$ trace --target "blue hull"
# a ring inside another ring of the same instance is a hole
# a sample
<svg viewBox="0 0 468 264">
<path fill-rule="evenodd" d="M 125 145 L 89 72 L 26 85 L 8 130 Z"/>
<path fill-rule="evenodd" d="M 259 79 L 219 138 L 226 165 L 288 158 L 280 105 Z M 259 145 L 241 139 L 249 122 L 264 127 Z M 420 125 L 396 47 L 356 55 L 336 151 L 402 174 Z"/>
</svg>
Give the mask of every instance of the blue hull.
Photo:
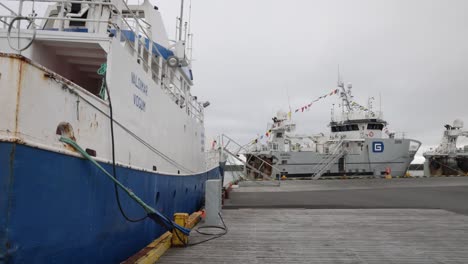
<svg viewBox="0 0 468 264">
<path fill-rule="evenodd" d="M 88 161 L 83 159 L 13 143 L 0 143 L 0 263 L 119 263 L 138 251 L 167 230 L 148 219 L 138 223 L 127 222 L 120 213 L 116 201 L 113 183 Z M 120 181 L 131 189 L 147 203 L 170 218 L 176 212 L 192 213 L 202 207 L 204 196 L 204 183 L 207 179 L 220 178 L 219 167 L 206 173 L 188 176 L 171 176 L 139 171 L 119 166 L 117 172 Z M 145 215 L 144 211 L 133 201 L 120 191 L 121 202 L 125 212 L 132 218 L 139 218 Z M 108 164 L 101 164 L 107 171 L 112 171 L 112 166 Z"/>
</svg>

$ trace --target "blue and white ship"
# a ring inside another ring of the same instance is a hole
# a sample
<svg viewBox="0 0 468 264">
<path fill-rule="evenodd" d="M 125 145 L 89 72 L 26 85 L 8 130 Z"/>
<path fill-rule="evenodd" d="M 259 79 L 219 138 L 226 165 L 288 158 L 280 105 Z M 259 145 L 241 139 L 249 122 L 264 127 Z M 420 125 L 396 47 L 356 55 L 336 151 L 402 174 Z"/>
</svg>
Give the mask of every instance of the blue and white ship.
<svg viewBox="0 0 468 264">
<path fill-rule="evenodd" d="M 0 16 L 0 263 L 117 263 L 123 261 L 167 230 L 145 216 L 145 212 L 76 149 L 61 141 L 62 136 L 73 140 L 109 172 L 116 171 L 114 176 L 149 205 L 171 219 L 174 212 L 192 213 L 203 206 L 205 180 L 220 177 L 220 167 L 217 158 L 208 159 L 205 151 L 204 110 L 210 103 L 200 101 L 192 93 L 193 79 L 189 45 L 190 35 L 181 16 L 177 41 L 169 40 L 158 8 L 146 0 L 140 5 L 128 5 L 125 0 L 77 1 L 36 0 L 32 1 L 18 1 L 15 7 L 0 3 L 0 9 L 9 14 Z M 36 14 L 40 3 L 46 5 L 44 14 Z"/>
</svg>

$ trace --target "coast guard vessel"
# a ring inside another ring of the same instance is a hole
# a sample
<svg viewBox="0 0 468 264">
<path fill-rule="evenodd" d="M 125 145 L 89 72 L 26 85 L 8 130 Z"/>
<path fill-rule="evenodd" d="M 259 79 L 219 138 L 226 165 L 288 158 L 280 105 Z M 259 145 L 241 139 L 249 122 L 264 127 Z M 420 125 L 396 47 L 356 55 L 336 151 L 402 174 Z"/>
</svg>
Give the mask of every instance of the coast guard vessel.
<svg viewBox="0 0 468 264">
<path fill-rule="evenodd" d="M 174 212 L 193 212 L 202 206 L 206 180 L 220 177 L 219 163 L 214 159 L 207 159 L 205 151 L 204 110 L 210 103 L 200 101 L 193 94 L 193 78 L 190 55 L 190 36 L 181 14 L 176 42 L 169 40 L 158 8 L 146 0 L 139 5 L 129 5 L 123 0 L 93 1 L 72 1 L 36 0 L 1 3 L 0 30 L 0 263 L 117 263 L 123 261 L 167 230 L 144 216 L 145 212 L 75 148 L 65 142 L 63 137 L 77 143 L 90 156 L 146 203 L 171 219 Z M 45 14 L 36 14 L 41 3 Z"/>
<path fill-rule="evenodd" d="M 334 110 L 329 125 L 331 132 L 328 136 L 322 133 L 317 135 L 301 135 L 295 134 L 296 124 L 289 118 L 287 113 L 279 111 L 273 119 L 273 123 L 268 125 L 269 136 L 266 144 L 258 143 L 252 145 L 246 159 L 250 166 L 246 166 L 248 176 L 255 178 L 306 177 L 317 179 L 323 176 L 350 176 L 361 175 L 382 176 L 386 175 L 399 176 L 404 176 L 409 166 L 421 144 L 418 140 L 408 139 L 388 131 L 382 112 L 372 110 L 372 99 L 369 99 L 368 106 L 364 107 L 353 100 L 351 83 L 346 89 L 343 82 L 339 81 L 338 87 L 342 101 L 341 106 L 341 113 L 335 116 Z M 273 166 L 263 166 L 267 162 Z"/>
<path fill-rule="evenodd" d="M 468 137 L 468 131 L 463 130 L 464 125 L 462 120 L 456 119 L 452 125 L 446 124 L 442 140 L 439 146 L 433 150 L 432 149 L 422 154 L 425 157 L 424 170 L 426 176 L 460 175 L 468 175 L 468 145 L 461 147 L 457 147 L 457 142 L 460 137 Z"/>
</svg>

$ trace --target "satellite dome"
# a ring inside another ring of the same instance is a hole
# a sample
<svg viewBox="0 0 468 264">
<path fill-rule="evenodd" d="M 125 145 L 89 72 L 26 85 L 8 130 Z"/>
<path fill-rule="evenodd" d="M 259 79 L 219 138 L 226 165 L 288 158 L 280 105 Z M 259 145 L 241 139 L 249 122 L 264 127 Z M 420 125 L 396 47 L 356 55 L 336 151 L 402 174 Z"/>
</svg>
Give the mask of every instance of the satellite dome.
<svg viewBox="0 0 468 264">
<path fill-rule="evenodd" d="M 277 110 L 276 117 L 280 120 L 286 120 L 288 116 L 288 115 L 285 111 L 281 110 L 279 110 L 278 112 Z"/>
<path fill-rule="evenodd" d="M 462 120 L 458 119 L 456 119 L 455 121 L 454 119 L 453 126 L 455 128 L 463 128 L 464 124 Z"/>
</svg>

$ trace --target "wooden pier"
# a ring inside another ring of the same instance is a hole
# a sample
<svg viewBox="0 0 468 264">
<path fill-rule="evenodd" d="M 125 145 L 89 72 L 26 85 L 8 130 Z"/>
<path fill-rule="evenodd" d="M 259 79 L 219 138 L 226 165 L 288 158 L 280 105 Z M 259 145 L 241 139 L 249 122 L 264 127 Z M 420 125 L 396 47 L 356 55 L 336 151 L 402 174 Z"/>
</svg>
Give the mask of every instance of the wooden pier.
<svg viewBox="0 0 468 264">
<path fill-rule="evenodd" d="M 433 178 L 376 180 L 286 181 L 279 187 L 264 186 L 242 187 L 233 191 L 223 210 L 223 216 L 229 231 L 227 235 L 196 246 L 184 248 L 172 248 L 161 258 L 159 263 L 468 263 L 468 177 Z M 190 244 L 206 238 L 194 232 L 190 239 Z"/>
</svg>

